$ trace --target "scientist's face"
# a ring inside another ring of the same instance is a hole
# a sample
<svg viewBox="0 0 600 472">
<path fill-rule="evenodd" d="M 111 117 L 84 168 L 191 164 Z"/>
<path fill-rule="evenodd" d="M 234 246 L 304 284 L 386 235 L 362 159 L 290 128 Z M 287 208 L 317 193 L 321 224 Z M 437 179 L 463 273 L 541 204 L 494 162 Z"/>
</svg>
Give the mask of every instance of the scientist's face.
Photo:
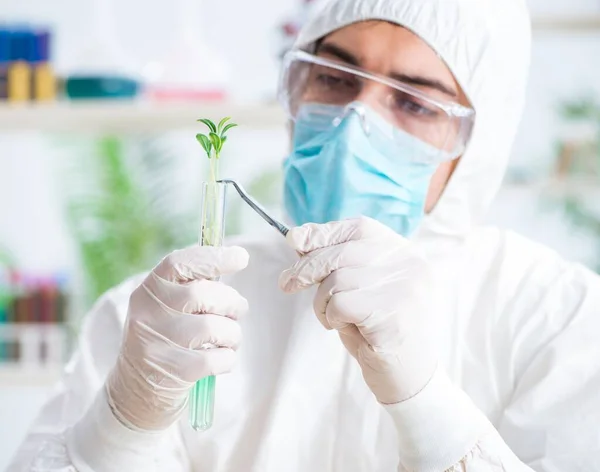
<svg viewBox="0 0 600 472">
<path fill-rule="evenodd" d="M 367 21 L 348 26 L 328 35 L 320 42 L 316 51 L 317 55 L 358 66 L 377 74 L 389 76 L 403 76 L 405 82 L 442 101 L 453 101 L 469 107 L 468 101 L 445 63 L 423 40 L 405 28 L 384 21 Z M 441 164 L 432 177 L 425 205 L 425 211 L 429 212 L 434 208 L 457 164 L 459 159 Z M 373 89 L 365 88 L 357 99 L 365 103 L 370 103 L 378 98 L 368 96 L 373 93 Z"/>
</svg>

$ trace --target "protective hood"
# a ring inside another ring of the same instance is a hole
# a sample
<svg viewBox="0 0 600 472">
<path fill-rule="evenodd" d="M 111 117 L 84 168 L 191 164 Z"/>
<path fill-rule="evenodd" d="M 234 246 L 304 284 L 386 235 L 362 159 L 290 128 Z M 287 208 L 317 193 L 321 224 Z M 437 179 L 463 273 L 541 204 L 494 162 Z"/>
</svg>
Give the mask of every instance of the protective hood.
<svg viewBox="0 0 600 472">
<path fill-rule="evenodd" d="M 434 210 L 426 216 L 418 231 L 417 239 L 446 245 L 461 241 L 483 218 L 501 184 L 505 172 L 523 108 L 530 56 L 531 30 L 529 15 L 524 0 L 328 0 L 317 8 L 298 36 L 295 47 L 309 51 L 317 40 L 338 29 L 356 22 L 368 20 L 383 20 L 398 24 L 414 32 L 432 47 L 446 63 L 475 109 L 477 115 L 472 137 L 467 149 Z"/>
</svg>

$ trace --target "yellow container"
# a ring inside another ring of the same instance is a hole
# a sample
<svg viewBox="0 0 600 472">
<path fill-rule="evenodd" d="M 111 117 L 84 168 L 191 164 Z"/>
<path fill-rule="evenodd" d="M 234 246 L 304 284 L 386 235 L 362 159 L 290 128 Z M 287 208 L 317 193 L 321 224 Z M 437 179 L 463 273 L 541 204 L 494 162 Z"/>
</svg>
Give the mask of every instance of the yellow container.
<svg viewBox="0 0 600 472">
<path fill-rule="evenodd" d="M 57 92 L 56 76 L 53 69 L 49 63 L 40 63 L 35 66 L 33 70 L 33 98 L 37 101 L 50 101 L 55 100 Z"/>
<path fill-rule="evenodd" d="M 9 65 L 8 72 L 8 101 L 13 102 L 25 102 L 31 100 L 31 85 L 32 81 L 31 74 L 31 67 L 26 61 L 15 61 Z"/>
</svg>

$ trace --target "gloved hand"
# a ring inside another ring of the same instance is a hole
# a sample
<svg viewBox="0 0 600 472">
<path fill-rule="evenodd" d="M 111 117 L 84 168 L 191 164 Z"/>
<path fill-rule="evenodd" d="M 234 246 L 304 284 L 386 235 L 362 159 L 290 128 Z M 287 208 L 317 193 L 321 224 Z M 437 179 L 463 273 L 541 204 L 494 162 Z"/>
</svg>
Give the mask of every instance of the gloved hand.
<svg viewBox="0 0 600 472">
<path fill-rule="evenodd" d="M 313 309 L 324 328 L 337 330 L 343 344 L 360 365 L 365 381 L 380 403 L 393 404 L 407 400 L 421 391 L 432 377 L 437 365 L 437 357 L 428 332 L 432 312 L 433 284 L 428 265 L 411 242 L 374 220 L 366 217 L 321 225 L 307 224 L 290 230 L 287 236 L 288 244 L 302 255 L 300 260 L 280 276 L 280 286 L 285 292 L 294 293 L 319 283 Z"/>
<path fill-rule="evenodd" d="M 189 391 L 194 382 L 206 376 L 230 372 L 237 356 L 235 352 L 241 341 L 241 330 L 236 320 L 247 311 L 247 301 L 233 289 L 220 282 L 209 280 L 221 275 L 240 271 L 248 265 L 248 254 L 244 249 L 237 247 L 225 247 L 219 248 L 198 246 L 174 252 L 166 257 L 131 295 L 121 350 L 116 364 L 107 380 L 106 387 L 111 408 L 116 417 L 129 428 L 147 431 L 155 431 L 165 429 L 178 419 L 186 405 Z M 214 349 L 201 349 L 206 344 L 215 345 Z"/>
</svg>

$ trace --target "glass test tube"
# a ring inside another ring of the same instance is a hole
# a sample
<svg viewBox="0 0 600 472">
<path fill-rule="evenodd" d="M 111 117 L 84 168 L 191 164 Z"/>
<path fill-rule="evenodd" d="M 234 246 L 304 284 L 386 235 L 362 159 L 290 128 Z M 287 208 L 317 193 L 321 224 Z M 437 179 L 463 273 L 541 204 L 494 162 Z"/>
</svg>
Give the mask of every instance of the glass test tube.
<svg viewBox="0 0 600 472">
<path fill-rule="evenodd" d="M 221 246 L 224 238 L 226 194 L 227 184 L 212 182 L 203 182 L 202 187 L 200 231 L 198 244 L 206 246 Z M 199 432 L 209 429 L 213 424 L 216 380 L 215 376 L 208 376 L 196 382 L 190 393 L 189 404 L 189 419 L 191 427 Z M 205 348 L 215 347 L 210 345 Z"/>
</svg>

